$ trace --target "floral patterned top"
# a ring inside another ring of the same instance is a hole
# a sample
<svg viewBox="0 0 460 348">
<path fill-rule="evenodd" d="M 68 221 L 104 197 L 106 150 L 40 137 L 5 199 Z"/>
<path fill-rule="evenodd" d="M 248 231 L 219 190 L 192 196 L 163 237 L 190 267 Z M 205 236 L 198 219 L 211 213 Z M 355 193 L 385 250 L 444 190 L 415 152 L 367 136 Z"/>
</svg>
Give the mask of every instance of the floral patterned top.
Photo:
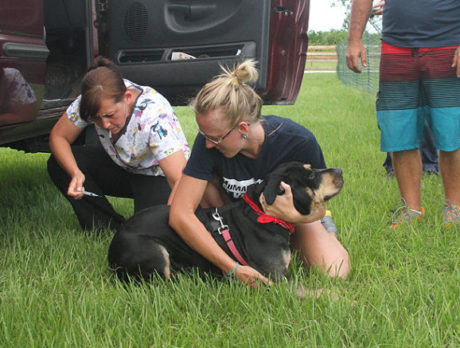
<svg viewBox="0 0 460 348">
<path fill-rule="evenodd" d="M 190 150 L 186 139 L 179 122 L 170 104 L 161 94 L 149 87 L 137 85 L 130 81 L 124 79 L 126 87 L 130 89 L 137 89 L 141 91 L 133 107 L 132 113 L 124 127 L 121 131 L 122 133 L 116 141 L 112 140 L 111 132 L 95 124 L 96 131 L 105 150 L 115 163 L 131 173 L 155 176 L 165 176 L 159 165 L 159 161 L 178 151 L 183 151 L 186 158 L 190 156 Z M 81 97 L 80 95 L 68 108 L 66 112 L 70 121 L 79 128 L 84 128 L 89 124 L 80 117 L 79 109 Z"/>
</svg>

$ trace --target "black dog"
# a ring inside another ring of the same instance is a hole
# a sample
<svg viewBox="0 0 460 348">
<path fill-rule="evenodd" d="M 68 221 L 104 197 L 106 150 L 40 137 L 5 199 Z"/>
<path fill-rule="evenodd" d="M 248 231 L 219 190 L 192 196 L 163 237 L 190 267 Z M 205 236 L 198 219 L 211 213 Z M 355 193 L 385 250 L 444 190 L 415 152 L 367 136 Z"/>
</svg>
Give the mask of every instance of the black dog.
<svg viewBox="0 0 460 348">
<path fill-rule="evenodd" d="M 279 166 L 269 174 L 263 183 L 252 186 L 248 191 L 243 200 L 228 204 L 218 209 L 198 209 L 196 214 L 223 250 L 238 262 L 249 265 L 266 276 L 276 279 L 282 276 L 286 276 L 291 254 L 289 244 L 290 235 L 294 230 L 292 225 L 264 214 L 259 203 L 259 196 L 263 192 L 267 203 L 272 204 L 277 196 L 285 193 L 280 191 L 280 182 L 283 181 L 291 186 L 295 208 L 304 216 L 324 207 L 325 202 L 340 192 L 343 185 L 342 171 L 338 169 L 314 169 L 299 162 L 289 162 Z M 119 278 L 125 280 L 129 278 L 149 280 L 155 272 L 166 278 L 170 277 L 171 272 L 182 271 L 195 268 L 201 273 L 208 273 L 218 276 L 222 276 L 221 270 L 190 248 L 168 224 L 169 214 L 169 206 L 154 206 L 143 210 L 132 216 L 115 235 L 110 245 L 108 257 L 110 267 L 115 271 Z"/>
</svg>

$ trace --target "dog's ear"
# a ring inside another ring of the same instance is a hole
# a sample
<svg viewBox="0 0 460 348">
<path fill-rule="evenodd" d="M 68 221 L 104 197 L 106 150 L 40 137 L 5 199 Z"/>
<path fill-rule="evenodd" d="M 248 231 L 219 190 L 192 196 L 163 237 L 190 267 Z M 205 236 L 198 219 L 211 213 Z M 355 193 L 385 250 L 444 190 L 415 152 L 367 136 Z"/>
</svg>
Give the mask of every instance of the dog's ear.
<svg viewBox="0 0 460 348">
<path fill-rule="evenodd" d="M 312 198 L 305 190 L 299 190 L 301 189 L 297 190 L 293 190 L 293 197 L 294 205 L 296 209 L 300 214 L 305 215 L 309 215 L 311 212 L 311 207 L 313 199 Z"/>
<path fill-rule="evenodd" d="M 280 192 L 280 184 L 282 180 L 281 176 L 277 175 L 271 175 L 266 181 L 265 186 L 263 191 L 265 199 L 265 200 L 269 205 L 273 204 L 278 194 L 282 194 L 285 192 Z"/>
</svg>

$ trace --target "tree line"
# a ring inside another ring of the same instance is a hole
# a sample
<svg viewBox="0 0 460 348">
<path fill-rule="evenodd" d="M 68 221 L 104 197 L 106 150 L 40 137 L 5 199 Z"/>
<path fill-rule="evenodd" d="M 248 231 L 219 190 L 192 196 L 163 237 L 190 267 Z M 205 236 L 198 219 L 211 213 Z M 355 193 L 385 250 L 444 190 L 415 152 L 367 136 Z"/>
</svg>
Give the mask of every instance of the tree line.
<svg viewBox="0 0 460 348">
<path fill-rule="evenodd" d="M 329 31 L 314 31 L 312 30 L 308 32 L 309 41 L 309 45 L 336 45 L 345 40 L 347 40 L 348 33 L 348 29 L 350 22 L 350 18 L 352 1 L 348 0 L 333 0 L 331 7 L 339 7 L 343 9 L 345 14 L 344 21 L 340 30 L 333 29 Z M 368 42 L 379 42 L 381 29 L 381 16 L 374 16 L 368 20 L 369 28 L 375 33 L 369 33 L 366 28 L 362 38 Z"/>
<path fill-rule="evenodd" d="M 348 31 L 344 29 L 340 30 L 333 29 L 329 31 L 315 31 L 313 30 L 308 32 L 309 41 L 309 45 L 336 45 L 345 40 L 347 41 Z M 377 41 L 381 38 L 379 33 L 375 33 L 371 34 L 367 33 L 366 34 L 369 40 L 373 40 Z"/>
</svg>

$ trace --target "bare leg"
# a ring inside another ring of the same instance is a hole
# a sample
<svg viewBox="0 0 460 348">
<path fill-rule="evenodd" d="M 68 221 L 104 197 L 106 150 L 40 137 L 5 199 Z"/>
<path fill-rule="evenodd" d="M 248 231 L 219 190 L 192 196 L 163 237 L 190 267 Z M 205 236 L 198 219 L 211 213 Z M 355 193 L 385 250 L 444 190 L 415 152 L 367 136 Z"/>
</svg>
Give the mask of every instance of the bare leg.
<svg viewBox="0 0 460 348">
<path fill-rule="evenodd" d="M 441 174 L 444 187 L 445 191 L 445 195 L 448 202 L 457 206 L 460 206 L 460 149 L 450 152 L 440 151 L 439 161 L 441 170 Z"/>
<path fill-rule="evenodd" d="M 407 206 L 411 209 L 421 211 L 420 185 L 422 174 L 422 164 L 419 151 L 417 148 L 412 150 L 393 152 L 393 158 L 394 170 L 402 198 L 406 201 Z"/>
<path fill-rule="evenodd" d="M 312 223 L 297 224 L 295 234 L 291 240 L 291 245 L 295 250 L 299 250 L 305 267 L 317 266 L 323 272 L 328 274 L 331 277 L 338 277 L 346 279 L 350 271 L 350 262 L 348 253 L 338 240 L 334 233 L 328 233 L 319 220 Z"/>
</svg>

